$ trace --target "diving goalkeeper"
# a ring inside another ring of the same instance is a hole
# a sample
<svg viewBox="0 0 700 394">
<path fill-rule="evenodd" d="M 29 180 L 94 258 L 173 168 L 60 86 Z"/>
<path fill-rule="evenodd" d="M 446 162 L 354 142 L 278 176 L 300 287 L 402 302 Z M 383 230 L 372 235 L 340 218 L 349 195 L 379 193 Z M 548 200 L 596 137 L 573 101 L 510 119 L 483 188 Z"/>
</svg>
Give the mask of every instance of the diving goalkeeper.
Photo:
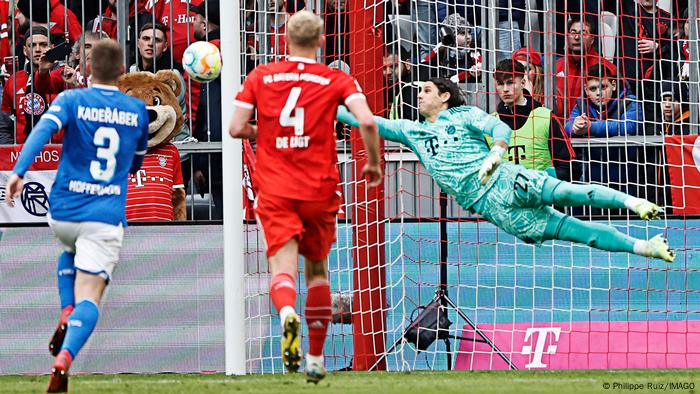
<svg viewBox="0 0 700 394">
<path fill-rule="evenodd" d="M 421 163 L 445 192 L 455 197 L 458 204 L 473 213 L 477 213 L 500 228 L 526 242 L 538 244 L 553 239 L 575 242 L 610 252 L 626 252 L 673 262 L 675 255 L 666 238 L 660 234 L 648 240 L 639 240 L 624 234 L 613 227 L 593 222 L 586 222 L 564 214 L 552 208 L 552 204 L 559 206 L 580 206 L 587 205 L 600 208 L 628 208 L 646 220 L 658 218 L 661 209 L 655 204 L 600 185 L 575 185 L 549 176 L 542 171 L 528 170 L 521 166 L 501 162 L 502 155 L 507 151 L 511 130 L 506 124 L 476 107 L 466 105 L 459 87 L 448 79 L 434 78 L 423 84 L 418 100 L 419 110 L 425 121 L 389 120 L 375 116 L 381 138 L 405 144 L 417 155 Z M 341 106 L 336 114 L 339 121 L 357 128 L 358 122 L 346 108 Z M 486 133 L 493 138 L 494 143 L 490 151 L 484 137 Z"/>
</svg>

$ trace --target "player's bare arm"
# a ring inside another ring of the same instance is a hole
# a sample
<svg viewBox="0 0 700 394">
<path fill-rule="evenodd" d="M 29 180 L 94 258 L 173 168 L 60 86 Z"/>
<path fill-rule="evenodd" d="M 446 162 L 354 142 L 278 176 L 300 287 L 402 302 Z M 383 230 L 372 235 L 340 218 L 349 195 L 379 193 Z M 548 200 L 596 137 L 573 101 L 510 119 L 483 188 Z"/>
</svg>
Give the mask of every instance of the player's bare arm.
<svg viewBox="0 0 700 394">
<path fill-rule="evenodd" d="M 365 99 L 356 99 L 347 103 L 348 108 L 358 120 L 360 133 L 367 152 L 368 162 L 363 169 L 363 175 L 367 177 L 370 186 L 375 187 L 381 184 L 383 175 L 381 165 L 381 160 L 379 150 L 379 137 L 376 123 Z"/>
<path fill-rule="evenodd" d="M 257 138 L 257 127 L 249 123 L 249 122 L 252 117 L 254 109 L 243 108 L 236 106 L 229 127 L 229 133 L 232 138 L 253 139 Z"/>
<path fill-rule="evenodd" d="M 20 176 L 16 174 L 12 174 L 12 175 L 6 185 L 7 192 L 5 197 L 6 203 L 9 207 L 14 207 L 13 198 L 18 196 L 23 188 L 23 180 Z"/>
</svg>

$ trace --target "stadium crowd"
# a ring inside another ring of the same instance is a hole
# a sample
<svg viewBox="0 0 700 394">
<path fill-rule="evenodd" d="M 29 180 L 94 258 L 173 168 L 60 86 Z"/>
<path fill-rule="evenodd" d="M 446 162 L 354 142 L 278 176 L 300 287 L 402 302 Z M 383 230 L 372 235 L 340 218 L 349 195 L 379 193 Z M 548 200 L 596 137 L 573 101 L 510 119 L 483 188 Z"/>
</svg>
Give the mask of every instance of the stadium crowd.
<svg viewBox="0 0 700 394">
<path fill-rule="evenodd" d="M 495 114 L 515 130 L 509 159 L 532 169 L 553 168 L 552 174 L 565 180 L 597 182 L 663 203 L 666 195 L 657 168 L 663 168 L 664 156 L 660 149 L 635 146 L 592 148 L 582 152 L 571 148 L 570 139 L 632 135 L 689 134 L 689 28 L 687 0 L 673 0 L 657 5 L 656 0 L 571 0 L 555 2 L 556 9 L 550 10 L 539 1 L 498 0 L 497 15 L 490 16 L 483 0 L 397 0 L 381 3 L 385 19 L 381 25 L 385 43 L 384 71 L 387 115 L 391 118 L 419 119 L 417 100 L 420 82 L 439 75 L 464 84 L 484 84 L 487 78 L 496 78 L 490 93 L 499 98 Z M 86 86 L 91 78 L 85 66 L 93 43 L 103 37 L 117 38 L 117 0 L 0 0 L 0 55 L 2 59 L 2 111 L 0 115 L 0 144 L 22 144 L 53 99 L 63 90 Z M 191 42 L 202 40 L 219 45 L 219 0 L 130 1 L 127 40 L 128 72 L 175 70 L 185 88 L 178 98 L 186 120 L 175 140 L 221 141 L 221 120 L 216 110 L 221 104 L 221 79 L 203 85 L 189 79 L 181 66 L 182 53 Z M 244 37 L 243 69 L 247 73 L 258 64 L 276 60 L 286 54 L 284 35 L 287 18 L 299 10 L 313 7 L 302 0 L 270 0 L 266 2 L 242 1 Z M 351 72 L 348 0 L 323 0 L 318 11 L 324 18 L 327 39 L 322 58 L 326 64 Z M 201 193 L 210 190 L 213 201 L 212 219 L 222 218 L 221 154 L 182 156 L 184 182 Z M 533 39 L 532 16 L 537 14 L 543 27 L 544 10 L 555 12 L 554 53 L 541 53 L 534 48 L 545 48 Z M 494 48 L 484 47 L 487 26 L 495 33 Z M 497 67 L 489 71 L 484 58 L 495 54 Z M 338 125 L 338 139 L 348 139 L 349 133 Z M 61 133 L 52 142 L 61 143 Z"/>
</svg>

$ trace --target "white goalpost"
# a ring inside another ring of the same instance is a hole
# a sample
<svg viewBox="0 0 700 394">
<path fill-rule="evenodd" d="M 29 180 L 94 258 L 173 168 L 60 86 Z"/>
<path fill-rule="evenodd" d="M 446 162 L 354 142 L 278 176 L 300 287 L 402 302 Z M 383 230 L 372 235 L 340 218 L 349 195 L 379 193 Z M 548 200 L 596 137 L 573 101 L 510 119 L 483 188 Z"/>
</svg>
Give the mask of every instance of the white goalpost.
<svg viewBox="0 0 700 394">
<path fill-rule="evenodd" d="M 246 373 L 245 326 L 245 310 L 244 297 L 245 293 L 244 234 L 241 187 L 242 183 L 242 145 L 241 140 L 231 138 L 228 134 L 227 129 L 233 110 L 232 104 L 241 82 L 241 68 L 240 55 L 241 51 L 240 32 L 240 6 L 238 1 L 222 1 L 220 5 L 220 13 L 224 18 L 221 27 L 221 49 L 223 61 L 223 67 L 221 75 L 221 98 L 223 185 L 224 206 L 223 235 L 224 258 L 225 352 L 225 371 L 227 375 L 242 375 Z"/>
</svg>

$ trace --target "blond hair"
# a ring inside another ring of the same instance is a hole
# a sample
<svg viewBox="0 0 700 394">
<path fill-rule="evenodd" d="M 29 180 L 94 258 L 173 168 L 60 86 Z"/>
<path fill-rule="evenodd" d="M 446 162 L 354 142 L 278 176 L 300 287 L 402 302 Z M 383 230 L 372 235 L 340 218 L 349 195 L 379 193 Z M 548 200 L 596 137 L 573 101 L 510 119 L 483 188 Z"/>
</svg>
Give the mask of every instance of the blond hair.
<svg viewBox="0 0 700 394">
<path fill-rule="evenodd" d="M 123 52 L 118 42 L 111 39 L 101 39 L 93 45 L 90 58 L 91 72 L 92 77 L 102 82 L 109 82 L 116 81 L 122 73 Z"/>
<path fill-rule="evenodd" d="M 287 33 L 289 41 L 294 45 L 305 48 L 313 48 L 318 45 L 318 41 L 323 33 L 323 22 L 320 17 L 306 10 L 302 10 L 291 16 L 287 24 Z"/>
</svg>

